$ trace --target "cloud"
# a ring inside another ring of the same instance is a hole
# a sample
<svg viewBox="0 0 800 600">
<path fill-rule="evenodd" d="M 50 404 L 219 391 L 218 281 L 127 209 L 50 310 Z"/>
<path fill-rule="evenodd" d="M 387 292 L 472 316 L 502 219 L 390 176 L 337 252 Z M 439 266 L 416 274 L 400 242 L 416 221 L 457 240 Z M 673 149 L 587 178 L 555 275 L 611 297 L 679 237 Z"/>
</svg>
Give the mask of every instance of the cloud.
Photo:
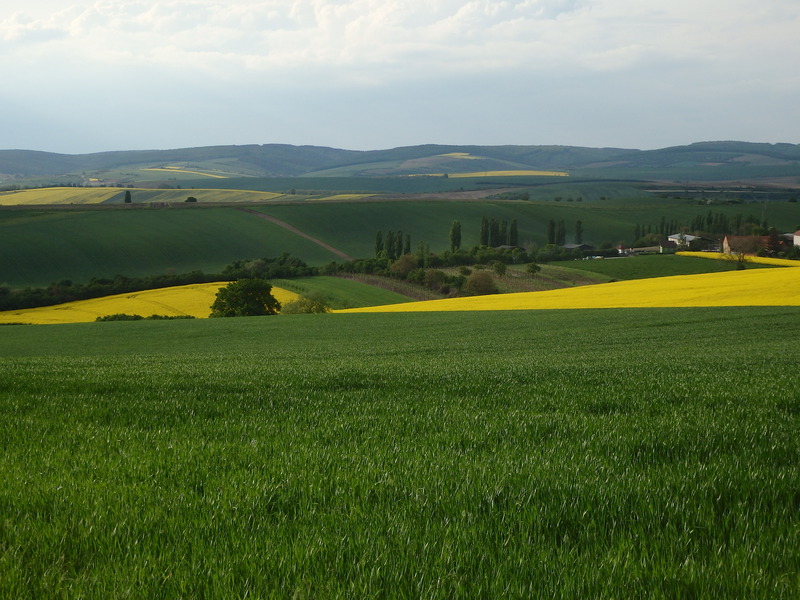
<svg viewBox="0 0 800 600">
<path fill-rule="evenodd" d="M 285 142 L 343 144 L 358 137 L 360 144 L 381 148 L 394 140 L 447 141 L 448 134 L 470 143 L 469 131 L 487 141 L 527 143 L 546 130 L 549 142 L 619 145 L 614 139 L 646 137 L 640 147 L 682 135 L 689 141 L 719 132 L 722 137 L 736 137 L 737 130 L 752 135 L 754 122 L 767 131 L 800 138 L 800 119 L 793 100 L 800 92 L 796 31 L 800 31 L 800 16 L 786 0 L 705 0 L 701 9 L 695 0 L 675 0 L 659 4 L 629 0 L 332 0 L 101 0 L 95 1 L 7 0 L 6 17 L 0 17 L 0 67 L 14 88 L 0 92 L 0 110 L 8 110 L 11 91 L 29 116 L 26 124 L 63 122 L 61 138 L 91 137 L 84 121 L 106 119 L 102 129 L 91 131 L 92 140 L 133 130 L 144 140 L 163 140 L 157 144 L 181 145 L 180 139 L 213 137 L 215 143 L 237 142 L 241 136 L 260 142 L 281 131 Z"/>
</svg>

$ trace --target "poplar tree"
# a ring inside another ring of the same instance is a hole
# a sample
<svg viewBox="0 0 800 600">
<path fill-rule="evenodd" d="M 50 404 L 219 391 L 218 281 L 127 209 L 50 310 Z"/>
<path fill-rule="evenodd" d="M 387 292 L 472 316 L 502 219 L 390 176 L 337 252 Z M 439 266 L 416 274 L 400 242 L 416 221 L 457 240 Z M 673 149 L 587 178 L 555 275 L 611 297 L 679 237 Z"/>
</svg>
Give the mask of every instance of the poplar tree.
<svg viewBox="0 0 800 600">
<path fill-rule="evenodd" d="M 450 248 L 453 253 L 459 249 L 460 249 L 461 243 L 461 225 L 459 221 L 453 221 L 451 226 L 450 233 Z"/>
<path fill-rule="evenodd" d="M 375 243 L 375 255 L 377 258 L 384 249 L 384 246 L 382 233 L 379 229 L 376 234 Z"/>
<path fill-rule="evenodd" d="M 479 244 L 482 246 L 489 246 L 489 223 L 486 217 L 482 217 L 480 228 L 480 233 Z"/>
<path fill-rule="evenodd" d="M 509 230 L 508 239 L 508 245 L 513 246 L 518 246 L 518 231 L 517 222 L 515 218 L 511 223 Z"/>
</svg>

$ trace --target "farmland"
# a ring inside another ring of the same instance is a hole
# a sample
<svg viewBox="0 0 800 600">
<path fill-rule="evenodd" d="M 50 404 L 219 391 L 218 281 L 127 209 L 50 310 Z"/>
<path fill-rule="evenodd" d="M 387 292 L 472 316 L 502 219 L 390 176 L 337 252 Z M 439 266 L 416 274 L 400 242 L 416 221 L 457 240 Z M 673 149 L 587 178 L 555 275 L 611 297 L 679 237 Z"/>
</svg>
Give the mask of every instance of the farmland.
<svg viewBox="0 0 800 600">
<path fill-rule="evenodd" d="M 0 328 L 0 435 L 5 455 L 0 467 L 0 597 L 145 597 L 551 597 L 646 597 L 793 598 L 798 590 L 800 566 L 800 442 L 796 360 L 786 352 L 800 333 L 796 308 L 734 308 L 332 315 Z"/>
<path fill-rule="evenodd" d="M 109 296 L 87 300 L 76 301 L 55 306 L 0 312 L 0 324 L 12 323 L 45 324 L 77 323 L 94 321 L 99 317 L 118 314 L 137 315 L 144 317 L 155 315 L 172 317 L 177 316 L 200 318 L 208 317 L 217 292 L 227 281 L 171 287 Z M 272 295 L 282 304 L 297 299 L 299 294 L 273 286 Z"/>
<path fill-rule="evenodd" d="M 569 309 L 649 307 L 758 306 L 800 306 L 800 268 L 787 267 L 780 269 L 764 269 L 710 273 L 706 274 L 650 278 L 536 292 L 454 298 L 413 303 L 352 309 L 347 312 L 478 311 L 493 310 Z"/>
</svg>

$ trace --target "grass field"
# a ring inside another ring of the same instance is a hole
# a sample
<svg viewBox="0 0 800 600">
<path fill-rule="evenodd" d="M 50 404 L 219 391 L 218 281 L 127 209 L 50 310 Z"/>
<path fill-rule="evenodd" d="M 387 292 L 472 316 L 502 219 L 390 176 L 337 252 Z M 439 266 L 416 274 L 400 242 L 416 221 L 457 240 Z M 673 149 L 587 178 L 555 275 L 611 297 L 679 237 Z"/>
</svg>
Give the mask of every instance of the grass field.
<svg viewBox="0 0 800 600">
<path fill-rule="evenodd" d="M 789 351 L 800 335 L 798 309 L 771 307 L 359 315 L 330 315 L 0 328 L 0 445 L 0 598 L 203 597 L 384 598 L 796 598 L 800 583 L 800 447 L 797 360 Z"/>
</svg>

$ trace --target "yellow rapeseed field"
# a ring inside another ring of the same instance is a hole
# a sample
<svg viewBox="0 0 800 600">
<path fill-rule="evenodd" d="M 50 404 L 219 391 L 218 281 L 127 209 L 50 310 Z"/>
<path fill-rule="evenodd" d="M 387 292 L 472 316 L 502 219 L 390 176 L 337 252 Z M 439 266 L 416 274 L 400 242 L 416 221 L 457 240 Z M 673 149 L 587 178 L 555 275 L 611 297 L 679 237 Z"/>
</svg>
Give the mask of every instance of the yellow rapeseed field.
<svg viewBox="0 0 800 600">
<path fill-rule="evenodd" d="M 0 193 L 0 206 L 25 205 L 85 204 L 98 204 L 106 201 L 120 192 L 120 188 L 91 188 L 69 187 L 51 187 L 43 188 L 5 192 Z"/>
<path fill-rule="evenodd" d="M 617 282 L 546 291 L 469 297 L 343 310 L 338 312 L 392 312 L 437 311 L 514 310 L 648 307 L 768 306 L 800 306 L 800 268 L 746 270 L 694 275 L 685 275 Z"/>
<path fill-rule="evenodd" d="M 464 173 L 451 173 L 447 175 L 452 178 L 477 177 L 491 177 L 514 176 L 553 176 L 564 177 L 568 176 L 568 172 L 556 171 L 524 170 L 498 170 L 496 171 L 484 171 Z"/>
<path fill-rule="evenodd" d="M 745 256 L 745 261 L 757 264 L 763 264 L 777 266 L 800 267 L 800 261 L 765 257 L 751 256 Z M 719 260 L 724 260 L 733 261 L 737 259 L 734 256 L 722 253 L 679 251 L 676 255 L 705 258 Z"/>
<path fill-rule="evenodd" d="M 212 173 L 196 171 L 192 170 L 187 170 L 176 167 L 166 167 L 162 168 L 144 168 L 140 170 L 147 171 L 162 171 L 176 173 L 180 173 L 196 175 L 209 177 L 214 178 L 228 178 L 227 175 L 212 174 Z"/>
<path fill-rule="evenodd" d="M 48 307 L 0 312 L 0 323 L 54 324 L 92 322 L 98 317 L 116 314 L 136 314 L 146 317 L 151 315 L 208 317 L 217 291 L 228 282 L 217 282 L 173 287 L 124 294 L 74 302 Z M 298 294 L 281 288 L 273 287 L 272 293 L 281 304 L 300 298 Z"/>
<path fill-rule="evenodd" d="M 478 160 L 479 157 L 474 156 L 469 153 L 463 152 L 454 152 L 448 153 L 438 155 L 438 156 L 445 157 L 460 159 L 471 160 Z"/>
<path fill-rule="evenodd" d="M 312 199 L 315 201 L 342 201 L 357 200 L 366 198 L 376 195 L 374 194 L 369 194 L 365 193 L 361 194 L 355 193 L 349 194 L 339 194 L 323 197 Z"/>
<path fill-rule="evenodd" d="M 494 177 L 517 176 L 543 176 L 568 177 L 568 173 L 561 171 L 522 170 L 496 170 L 494 171 L 485 171 L 450 173 L 446 174 L 450 178 L 465 178 Z M 427 173 L 425 174 L 412 174 L 411 177 L 443 177 L 446 173 Z"/>
</svg>

